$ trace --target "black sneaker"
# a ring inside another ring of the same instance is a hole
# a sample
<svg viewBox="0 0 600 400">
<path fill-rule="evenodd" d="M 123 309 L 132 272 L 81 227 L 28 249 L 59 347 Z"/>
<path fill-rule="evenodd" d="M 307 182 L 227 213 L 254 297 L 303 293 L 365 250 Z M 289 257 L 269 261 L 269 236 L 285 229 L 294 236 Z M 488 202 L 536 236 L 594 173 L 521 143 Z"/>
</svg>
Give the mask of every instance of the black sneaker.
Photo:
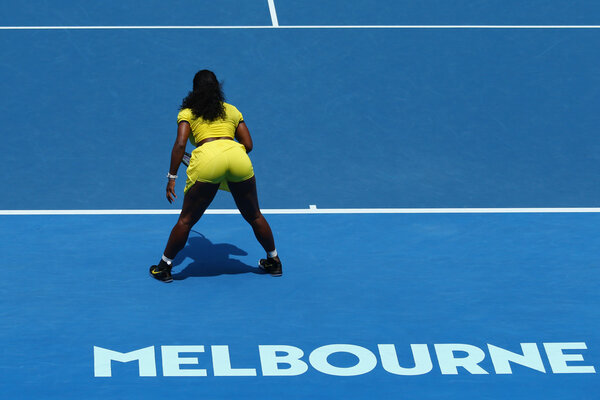
<svg viewBox="0 0 600 400">
<path fill-rule="evenodd" d="M 149 271 L 151 276 L 156 279 L 166 283 L 172 282 L 173 280 L 171 273 L 172 266 L 161 260 L 160 264 L 151 266 Z"/>
<path fill-rule="evenodd" d="M 272 258 L 265 259 L 259 259 L 259 268 L 275 277 L 282 276 L 282 266 L 281 262 Z"/>
</svg>

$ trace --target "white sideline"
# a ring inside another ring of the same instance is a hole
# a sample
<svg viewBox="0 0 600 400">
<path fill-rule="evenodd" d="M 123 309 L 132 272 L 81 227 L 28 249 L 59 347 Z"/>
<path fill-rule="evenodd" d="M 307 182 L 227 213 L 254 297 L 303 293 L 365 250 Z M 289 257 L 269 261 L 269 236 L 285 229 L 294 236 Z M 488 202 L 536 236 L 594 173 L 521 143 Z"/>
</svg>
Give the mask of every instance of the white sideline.
<svg viewBox="0 0 600 400">
<path fill-rule="evenodd" d="M 141 30 L 154 30 L 217 29 L 600 29 L 600 25 L 286 25 L 282 26 L 278 24 L 277 17 L 273 10 L 271 16 L 273 25 L 227 26 L 166 26 L 161 25 L 135 26 L 0 26 L 0 30 Z"/>
<path fill-rule="evenodd" d="M 307 209 L 263 209 L 262 214 L 278 214 L 282 215 L 289 214 L 486 214 L 501 213 L 505 214 L 524 213 L 600 213 L 600 208 L 328 208 L 319 209 L 314 204 Z M 0 216 L 70 215 L 177 215 L 181 211 L 177 209 L 107 209 L 105 210 L 0 210 Z M 222 215 L 240 214 L 237 209 L 208 209 L 205 214 Z"/>
</svg>

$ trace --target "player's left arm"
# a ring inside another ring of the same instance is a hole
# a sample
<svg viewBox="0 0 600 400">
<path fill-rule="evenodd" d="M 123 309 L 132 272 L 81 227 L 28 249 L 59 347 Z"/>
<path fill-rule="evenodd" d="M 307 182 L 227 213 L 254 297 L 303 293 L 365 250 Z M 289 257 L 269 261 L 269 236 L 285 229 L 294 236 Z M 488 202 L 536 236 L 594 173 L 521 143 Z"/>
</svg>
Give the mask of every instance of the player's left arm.
<svg viewBox="0 0 600 400">
<path fill-rule="evenodd" d="M 236 129 L 235 133 L 235 137 L 238 141 L 240 143 L 246 148 L 246 152 L 248 153 L 252 150 L 253 146 L 253 142 L 249 131 L 244 121 L 241 121 Z"/>
</svg>

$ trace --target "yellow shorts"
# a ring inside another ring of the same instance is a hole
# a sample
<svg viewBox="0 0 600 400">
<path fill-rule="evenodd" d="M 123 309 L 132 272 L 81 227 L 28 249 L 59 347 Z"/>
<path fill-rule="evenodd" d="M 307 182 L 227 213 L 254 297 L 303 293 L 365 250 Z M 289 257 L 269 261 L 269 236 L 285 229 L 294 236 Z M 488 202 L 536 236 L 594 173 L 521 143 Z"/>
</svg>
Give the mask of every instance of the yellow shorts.
<svg viewBox="0 0 600 400">
<path fill-rule="evenodd" d="M 254 174 L 252 164 L 242 144 L 231 140 L 216 140 L 204 144 L 193 151 L 187 171 L 187 178 L 185 192 L 198 181 L 217 184 L 221 184 L 221 188 L 227 190 L 226 182 L 241 182 L 251 178 Z"/>
</svg>

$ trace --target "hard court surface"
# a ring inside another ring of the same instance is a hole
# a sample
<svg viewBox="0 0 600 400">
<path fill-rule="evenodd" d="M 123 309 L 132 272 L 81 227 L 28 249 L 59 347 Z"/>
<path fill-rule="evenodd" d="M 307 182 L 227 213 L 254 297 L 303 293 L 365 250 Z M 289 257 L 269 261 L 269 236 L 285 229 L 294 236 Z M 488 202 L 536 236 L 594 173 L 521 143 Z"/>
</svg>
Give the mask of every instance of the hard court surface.
<svg viewBox="0 0 600 400">
<path fill-rule="evenodd" d="M 310 399 L 595 399 L 599 390 L 600 347 L 599 234 L 599 166 L 600 5 L 591 1 L 413 1 L 265 0 L 102 2 L 91 5 L 67 0 L 59 5 L 38 0 L 4 6 L 0 16 L 0 100 L 1 142 L 0 252 L 4 274 L 0 280 L 0 397 L 10 399 Z M 254 140 L 253 160 L 261 205 L 272 227 L 285 270 L 281 279 L 261 274 L 255 264 L 264 254 L 227 192 L 220 192 L 176 260 L 174 283 L 163 284 L 148 277 L 148 267 L 158 261 L 182 201 L 184 178 L 177 181 L 178 201 L 170 206 L 163 195 L 178 108 L 197 69 L 211 68 L 223 82 L 227 99 L 241 110 Z M 141 376 L 148 360 L 100 363 L 107 350 L 123 354 L 152 347 L 155 376 Z M 424 345 L 432 367 L 415 375 L 405 372 L 417 366 L 413 345 Z M 393 345 L 403 373 L 394 373 L 379 345 Z M 511 352 L 510 373 L 501 373 L 499 353 L 492 357 L 493 345 Z M 269 376 L 266 364 L 279 356 L 278 376 Z M 174 368 L 178 374 L 206 372 L 206 376 L 166 376 Z M 322 358 L 317 357 L 332 345 L 347 345 Z M 280 346 L 269 357 L 259 346 Z M 285 376 L 284 369 L 295 366 L 306 370 Z M 179 348 L 175 362 L 163 352 Z M 558 354 L 549 350 L 553 343 L 563 347 Z M 99 376 L 108 364 L 112 376 Z"/>
</svg>

